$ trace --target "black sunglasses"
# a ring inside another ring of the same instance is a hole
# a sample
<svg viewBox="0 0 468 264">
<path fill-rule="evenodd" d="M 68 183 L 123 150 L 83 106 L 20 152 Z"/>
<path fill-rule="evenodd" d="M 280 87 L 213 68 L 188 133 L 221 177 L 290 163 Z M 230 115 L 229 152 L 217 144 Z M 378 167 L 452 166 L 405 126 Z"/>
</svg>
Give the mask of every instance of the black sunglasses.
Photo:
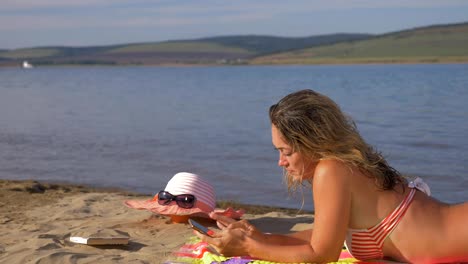
<svg viewBox="0 0 468 264">
<path fill-rule="evenodd" d="M 168 205 L 173 201 L 175 201 L 178 206 L 182 208 L 189 209 L 193 207 L 195 203 L 196 199 L 194 195 L 190 194 L 186 194 L 174 195 L 166 191 L 160 191 L 158 194 L 158 204 L 163 205 Z"/>
</svg>

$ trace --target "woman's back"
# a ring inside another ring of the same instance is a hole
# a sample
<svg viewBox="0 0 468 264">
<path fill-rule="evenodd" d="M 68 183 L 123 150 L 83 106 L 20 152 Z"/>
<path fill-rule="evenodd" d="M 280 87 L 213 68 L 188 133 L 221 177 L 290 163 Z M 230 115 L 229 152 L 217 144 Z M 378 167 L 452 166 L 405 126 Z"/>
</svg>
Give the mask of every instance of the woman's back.
<svg viewBox="0 0 468 264">
<path fill-rule="evenodd" d="M 408 211 L 406 216 L 390 237 L 398 253 L 410 262 L 422 263 L 436 263 L 445 262 L 468 261 L 468 213 L 468 203 L 456 205 L 449 205 L 441 202 L 422 193 L 418 193 Z"/>
<path fill-rule="evenodd" d="M 418 190 L 400 220 L 395 224 L 394 228 L 385 239 L 383 245 L 383 255 L 410 262 L 448 262 L 468 260 L 468 214 L 464 213 L 468 211 L 468 203 L 457 205 L 448 205 L 433 198 Z M 351 184 L 352 194 L 351 212 L 349 225 L 350 231 L 373 228 L 396 210 L 412 190 L 406 184 L 397 186 L 392 190 L 382 190 L 378 188 L 373 178 L 367 176 L 360 172 L 353 171 Z M 460 259 L 453 258 L 460 255 Z M 448 258 L 445 256 L 453 256 Z"/>
</svg>

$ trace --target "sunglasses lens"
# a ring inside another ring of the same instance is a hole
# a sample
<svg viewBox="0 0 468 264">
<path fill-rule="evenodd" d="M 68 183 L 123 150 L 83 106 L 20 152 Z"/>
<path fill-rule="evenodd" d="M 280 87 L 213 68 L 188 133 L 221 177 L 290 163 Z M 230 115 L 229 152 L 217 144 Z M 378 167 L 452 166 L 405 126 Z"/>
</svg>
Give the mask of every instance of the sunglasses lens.
<svg viewBox="0 0 468 264">
<path fill-rule="evenodd" d="M 166 191 L 160 191 L 158 194 L 158 204 L 163 205 L 169 205 L 172 201 L 176 201 L 177 205 L 182 208 L 188 209 L 193 207 L 195 203 L 195 196 L 190 194 L 173 195 L 170 193 Z"/>
<path fill-rule="evenodd" d="M 170 203 L 172 200 L 174 196 L 168 192 L 164 191 L 160 191 L 158 194 L 158 204 L 162 205 L 166 205 Z"/>
<path fill-rule="evenodd" d="M 188 209 L 193 207 L 195 203 L 195 196 L 188 194 L 184 194 L 182 195 L 178 195 L 176 198 L 176 202 L 179 207 L 183 208 Z"/>
</svg>

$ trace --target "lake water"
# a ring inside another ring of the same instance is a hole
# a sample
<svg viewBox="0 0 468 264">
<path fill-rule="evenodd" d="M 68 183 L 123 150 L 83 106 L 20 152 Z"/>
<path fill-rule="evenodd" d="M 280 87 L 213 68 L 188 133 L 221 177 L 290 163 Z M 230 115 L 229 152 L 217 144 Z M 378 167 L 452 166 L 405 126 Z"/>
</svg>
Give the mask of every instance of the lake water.
<svg viewBox="0 0 468 264">
<path fill-rule="evenodd" d="M 66 182 L 121 188 L 152 194 L 164 188 L 168 180 L 177 172 L 186 171 L 202 175 L 213 183 L 218 199 L 228 199 L 246 203 L 300 208 L 300 198 L 288 199 L 282 179 L 282 171 L 277 165 L 277 153 L 271 143 L 267 108 L 286 94 L 299 89 L 311 88 L 329 96 L 341 105 L 343 110 L 353 117 L 364 138 L 384 154 L 392 165 L 403 173 L 421 176 L 429 183 L 436 198 L 448 202 L 468 201 L 468 64 L 436 65 L 358 65 L 334 66 L 158 67 L 40 67 L 28 70 L 7 68 L 0 69 L 0 179 L 30 179 Z M 306 193 L 306 209 L 311 209 L 311 197 Z"/>
</svg>

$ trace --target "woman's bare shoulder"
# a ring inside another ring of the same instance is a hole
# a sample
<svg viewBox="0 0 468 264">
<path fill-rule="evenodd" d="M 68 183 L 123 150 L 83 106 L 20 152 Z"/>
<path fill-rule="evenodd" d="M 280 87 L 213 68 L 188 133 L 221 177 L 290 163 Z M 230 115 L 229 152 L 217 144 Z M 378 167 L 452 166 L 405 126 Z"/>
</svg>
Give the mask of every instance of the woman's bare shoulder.
<svg viewBox="0 0 468 264">
<path fill-rule="evenodd" d="M 348 176 L 350 175 L 357 174 L 361 174 L 359 170 L 359 169 L 352 165 L 346 163 L 342 161 L 335 159 L 321 159 L 318 163 L 315 170 L 315 175 L 320 176 L 329 176 L 349 178 Z"/>
<path fill-rule="evenodd" d="M 350 175 L 354 173 L 355 169 L 343 162 L 335 159 L 321 159 L 318 163 L 315 169 L 314 178 L 314 183 L 324 183 L 329 184 L 330 181 L 335 183 L 339 183 L 349 185 L 351 179 Z"/>
</svg>

